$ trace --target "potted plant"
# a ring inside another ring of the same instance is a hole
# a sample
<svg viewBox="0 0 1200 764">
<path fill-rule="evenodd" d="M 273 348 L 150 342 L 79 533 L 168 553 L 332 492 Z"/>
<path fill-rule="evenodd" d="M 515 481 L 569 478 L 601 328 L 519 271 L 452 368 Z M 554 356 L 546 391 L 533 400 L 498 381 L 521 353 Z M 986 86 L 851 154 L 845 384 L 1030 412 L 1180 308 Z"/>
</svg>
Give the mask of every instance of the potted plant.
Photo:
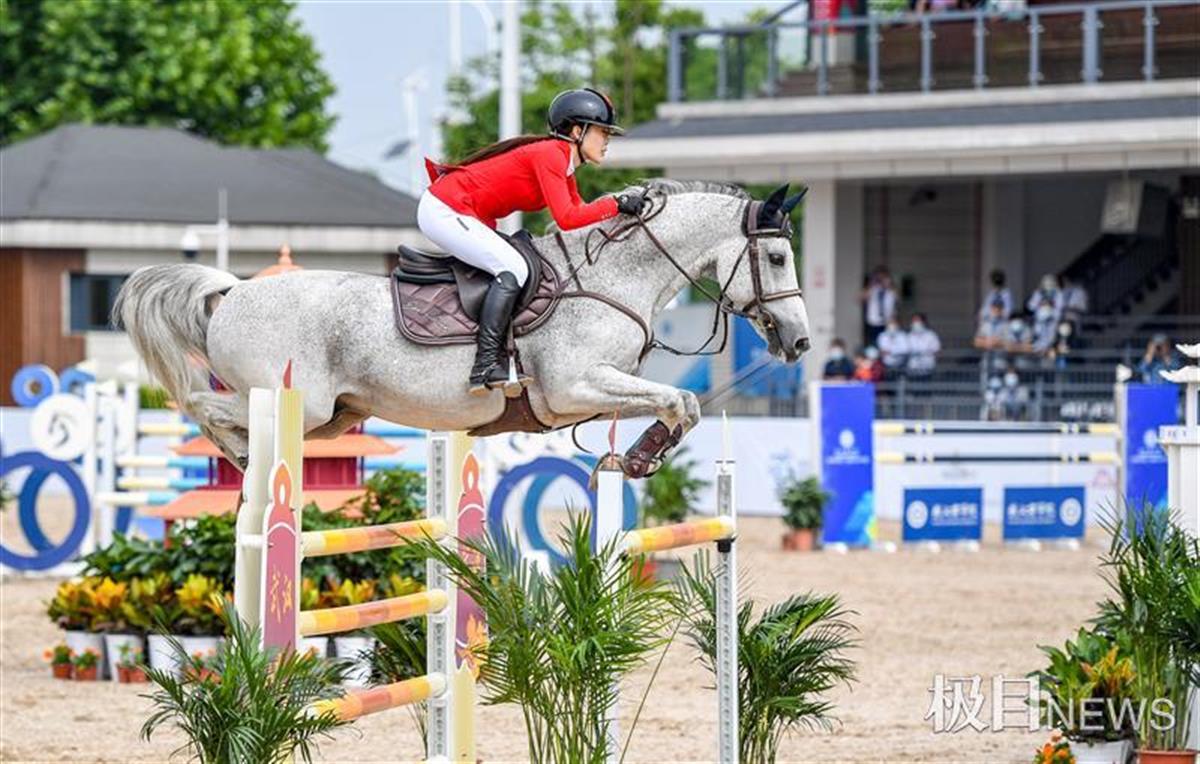
<svg viewBox="0 0 1200 764">
<path fill-rule="evenodd" d="M 641 516 L 640 528 L 679 523 L 685 521 L 691 508 L 696 505 L 700 492 L 709 485 L 709 481 L 695 476 L 692 471 L 698 466 L 695 460 L 684 460 L 687 448 L 677 451 L 643 482 L 643 492 L 639 508 Z M 671 580 L 677 576 L 681 563 L 677 558 L 651 555 L 633 563 L 643 576 L 656 576 L 662 580 Z"/>
<path fill-rule="evenodd" d="M 167 671 L 178 671 L 179 667 L 169 639 L 174 626 L 182 617 L 182 612 L 175 594 L 175 588 L 168 573 L 160 572 L 144 578 L 139 578 L 131 582 L 130 608 L 136 612 L 131 617 L 147 635 L 147 651 L 148 665 L 152 668 Z"/>
<path fill-rule="evenodd" d="M 178 659 L 186 668 L 179 674 L 152 668 L 147 671 L 154 690 L 147 696 L 155 707 L 141 728 L 141 738 L 148 740 L 167 724 L 186 737 L 185 749 L 191 758 L 205 762 L 241 761 L 280 764 L 294 760 L 312 762 L 318 740 L 329 737 L 332 730 L 345 724 L 332 712 L 313 714 L 312 703 L 339 696 L 343 666 L 292 650 L 282 654 L 262 649 L 260 632 L 243 624 L 232 607 L 226 605 L 221 617 L 229 636 L 218 647 L 211 664 L 197 665 L 178 640 L 171 640 Z M 213 675 L 202 675 L 201 669 L 212 669 Z"/>
<path fill-rule="evenodd" d="M 346 674 L 346 685 L 353 687 L 363 687 L 369 684 L 371 669 L 371 654 L 374 644 L 373 638 L 366 632 L 361 630 L 335 636 L 333 640 L 335 653 L 338 658 L 349 662 L 353 668 Z M 329 596 L 329 604 L 332 608 L 366 603 L 376 598 L 376 585 L 374 581 L 356 581 L 344 580 Z"/>
<path fill-rule="evenodd" d="M 119 646 L 119 655 L 116 668 L 119 683 L 143 683 L 148 681 L 143 664 L 143 653 L 140 645 L 125 643 Z"/>
<path fill-rule="evenodd" d="M 1060 731 L 1056 730 L 1052 734 L 1050 740 L 1035 752 L 1032 764 L 1079 764 L 1073 753 L 1072 748 L 1068 741 L 1064 739 Z"/>
<path fill-rule="evenodd" d="M 101 656 L 104 650 L 103 635 L 94 632 L 95 607 L 93 599 L 94 579 L 84 579 L 65 581 L 58 586 L 54 598 L 47 604 L 47 614 L 65 633 L 64 639 L 73 654 L 78 656 L 89 649 Z"/>
<path fill-rule="evenodd" d="M 1200 675 L 1200 639 L 1195 634 L 1195 598 L 1200 595 L 1200 543 L 1172 521 L 1169 513 L 1148 506 L 1137 512 L 1128 509 L 1125 517 L 1107 518 L 1102 522 L 1111 534 L 1110 548 L 1103 558 L 1104 575 L 1111 594 L 1102 604 L 1098 623 L 1110 633 L 1122 633 L 1128 640 L 1134 672 L 1133 695 L 1152 712 L 1140 714 L 1138 722 L 1138 760 L 1147 764 L 1194 764 L 1196 752 L 1186 748 L 1190 729 L 1190 697 L 1192 685 Z M 1152 711 L 1156 708 L 1163 712 L 1170 705 L 1171 719 Z"/>
<path fill-rule="evenodd" d="M 97 681 L 99 672 L 100 654 L 96 651 L 90 648 L 76 655 L 72 658 L 74 680 L 78 681 Z"/>
<path fill-rule="evenodd" d="M 119 681 L 117 665 L 125 647 L 130 647 L 140 653 L 143 645 L 143 637 L 130 622 L 131 617 L 136 618 L 140 617 L 127 598 L 129 584 L 116 582 L 109 578 L 105 578 L 94 588 L 93 595 L 96 627 L 104 636 L 107 674 L 113 681 Z"/>
<path fill-rule="evenodd" d="M 814 477 L 800 479 L 791 475 L 781 488 L 779 497 L 784 509 L 783 519 L 789 530 L 782 538 L 782 545 L 785 550 L 810 551 L 816 546 L 817 536 L 823 525 L 824 508 L 831 498 L 831 494 L 823 490 L 818 480 Z"/>
<path fill-rule="evenodd" d="M 1043 725 L 1059 730 L 1068 741 L 1078 764 L 1124 764 L 1131 753 L 1136 732 L 1132 714 L 1127 713 L 1134 705 L 1134 671 L 1128 645 L 1097 631 L 1080 628 L 1074 640 L 1068 640 L 1063 648 L 1040 646 L 1041 651 L 1050 660 L 1047 667 L 1030 675 L 1038 680 L 1040 690 L 1039 715 Z"/>
<path fill-rule="evenodd" d="M 221 614 L 223 609 L 224 595 L 221 585 L 216 579 L 200 574 L 190 574 L 182 586 L 174 591 L 180 614 L 173 624 L 173 630 L 179 635 L 179 640 L 188 655 L 210 656 L 215 654 L 224 630 Z"/>
<path fill-rule="evenodd" d="M 51 665 L 53 677 L 57 679 L 71 679 L 72 675 L 72 650 L 64 643 L 59 643 L 54 646 L 45 652 L 45 658 Z"/>
<path fill-rule="evenodd" d="M 739 762 L 775 762 L 783 735 L 796 728 L 831 728 L 833 705 L 826 695 L 840 684 L 848 687 L 855 677 L 855 663 L 845 654 L 856 645 L 856 628 L 848 619 L 852 612 L 845 609 L 836 595 L 798 594 L 766 608 L 755 618 L 752 602 L 742 602 L 737 613 Z M 700 661 L 716 676 L 717 650 L 716 612 L 717 592 L 716 579 L 708 550 L 699 550 L 676 583 L 677 603 L 684 633 L 701 654 Z"/>
</svg>

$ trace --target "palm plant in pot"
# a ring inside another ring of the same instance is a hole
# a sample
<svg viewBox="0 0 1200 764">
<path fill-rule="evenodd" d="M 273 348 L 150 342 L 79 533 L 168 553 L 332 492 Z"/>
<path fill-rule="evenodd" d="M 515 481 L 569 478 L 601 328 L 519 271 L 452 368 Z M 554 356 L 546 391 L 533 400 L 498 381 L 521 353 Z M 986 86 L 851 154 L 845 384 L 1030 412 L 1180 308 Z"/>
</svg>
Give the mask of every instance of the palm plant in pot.
<svg viewBox="0 0 1200 764">
<path fill-rule="evenodd" d="M 826 695 L 839 684 L 849 686 L 855 675 L 855 663 L 845 654 L 856 645 L 856 627 L 847 619 L 853 613 L 843 607 L 837 595 L 799 594 L 761 610 L 756 619 L 752 601 L 741 602 L 737 613 L 739 761 L 765 764 L 775 761 L 784 736 L 800 728 L 831 728 L 833 705 Z M 715 574 L 707 550 L 700 550 L 675 584 L 683 632 L 702 655 L 700 660 L 715 677 L 717 656 L 716 609 L 717 592 Z"/>
<path fill-rule="evenodd" d="M 833 496 L 824 490 L 815 476 L 801 479 L 793 475 L 788 477 L 780 488 L 779 497 L 784 509 L 783 519 L 789 530 L 781 539 L 784 550 L 810 551 L 815 547 L 818 534 L 823 525 L 824 508 Z"/>
<path fill-rule="evenodd" d="M 1146 710 L 1138 720 L 1139 760 L 1148 764 L 1194 764 L 1196 752 L 1187 749 L 1190 726 L 1190 699 L 1192 686 L 1200 676 L 1200 639 L 1197 635 L 1200 589 L 1200 543 L 1172 521 L 1169 513 L 1147 506 L 1140 511 L 1126 510 L 1125 515 L 1106 518 L 1102 523 L 1111 534 L 1110 548 L 1103 558 L 1104 576 L 1111 594 L 1102 604 L 1098 624 L 1107 631 L 1121 634 L 1128 640 L 1135 676 L 1132 690 L 1139 703 L 1144 702 Z"/>
<path fill-rule="evenodd" d="M 692 474 L 698 463 L 694 460 L 685 460 L 686 447 L 674 453 L 663 465 L 642 483 L 643 492 L 640 505 L 641 521 L 639 527 L 649 527 L 685 522 L 690 509 L 695 506 L 701 491 L 711 482 Z M 652 555 L 636 563 L 644 576 L 655 576 L 664 580 L 671 580 L 676 576 L 681 564 L 677 558 Z"/>
<path fill-rule="evenodd" d="M 1088 629 L 1080 629 L 1074 640 L 1068 640 L 1062 648 L 1043 646 L 1039 647 L 1050 662 L 1047 667 L 1030 675 L 1038 680 L 1040 692 L 1039 715 L 1044 726 L 1060 730 L 1067 739 L 1078 764 L 1124 764 L 1131 752 L 1136 731 L 1134 720 L 1134 670 L 1129 646 L 1125 640 Z"/>
</svg>

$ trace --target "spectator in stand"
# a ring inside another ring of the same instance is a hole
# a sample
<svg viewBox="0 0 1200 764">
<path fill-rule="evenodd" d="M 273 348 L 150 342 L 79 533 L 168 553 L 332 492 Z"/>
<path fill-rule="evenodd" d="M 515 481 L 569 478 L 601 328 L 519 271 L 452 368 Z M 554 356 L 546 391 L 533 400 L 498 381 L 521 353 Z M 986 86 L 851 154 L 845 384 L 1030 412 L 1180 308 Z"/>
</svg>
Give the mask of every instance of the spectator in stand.
<svg viewBox="0 0 1200 764">
<path fill-rule="evenodd" d="M 942 350 L 938 335 L 929 327 L 925 313 L 915 313 L 912 317 L 908 334 L 909 353 L 906 368 L 906 372 L 909 377 L 931 377 L 936 367 L 937 354 Z"/>
<path fill-rule="evenodd" d="M 1057 369 L 1064 369 L 1067 365 L 1069 355 L 1076 345 L 1075 324 L 1065 318 L 1058 323 L 1056 331 L 1057 337 L 1049 352 L 1049 356 Z"/>
<path fill-rule="evenodd" d="M 1013 310 L 1013 300 L 1011 292 L 1006 286 L 1006 276 L 1003 270 L 995 269 L 990 273 L 991 288 L 985 297 L 979 311 L 978 318 L 982 321 L 990 316 L 993 304 L 999 301 L 1001 305 L 1001 318 L 1006 321 L 1011 317 Z"/>
<path fill-rule="evenodd" d="M 1019 375 L 1014 367 L 1009 366 L 1002 378 L 998 376 L 990 378 L 988 390 L 985 395 L 986 407 L 986 417 L 990 420 L 1014 421 L 1023 419 L 1029 396 L 1028 389 L 1020 383 Z"/>
<path fill-rule="evenodd" d="M 846 356 L 845 344 L 842 339 L 836 338 L 831 344 L 830 350 L 823 371 L 823 378 L 828 381 L 848 381 L 853 377 L 855 369 L 854 363 Z"/>
<path fill-rule="evenodd" d="M 876 345 L 881 355 L 885 379 L 891 380 L 896 378 L 902 374 L 907 362 L 909 351 L 909 339 L 907 333 L 902 330 L 898 318 L 893 317 L 888 323 L 884 331 L 878 337 Z"/>
<path fill-rule="evenodd" d="M 1089 298 L 1086 290 L 1077 282 L 1072 279 L 1064 279 L 1064 284 L 1062 292 L 1063 310 L 1063 318 L 1078 328 L 1083 317 L 1089 310 Z"/>
<path fill-rule="evenodd" d="M 1012 358 L 1013 365 L 1019 370 L 1027 370 L 1034 367 L 1033 333 L 1026 319 L 1021 316 L 1015 316 L 1009 320 L 1007 350 Z"/>
<path fill-rule="evenodd" d="M 1053 274 L 1047 273 L 1042 278 L 1039 288 L 1032 293 L 1027 301 L 1026 307 L 1031 313 L 1036 312 L 1043 301 L 1048 301 L 1054 312 L 1054 318 L 1057 319 L 1063 315 L 1063 293 L 1059 286 L 1058 278 Z"/>
<path fill-rule="evenodd" d="M 860 296 L 860 300 L 864 305 L 864 345 L 877 345 L 877 339 L 891 320 L 896 317 L 897 296 L 890 273 L 885 266 L 879 266 L 874 270 Z"/>
<path fill-rule="evenodd" d="M 1053 347 L 1058 338 L 1059 317 L 1053 305 L 1048 297 L 1043 296 L 1035 309 L 1034 316 L 1032 347 L 1032 352 L 1042 360 L 1042 366 L 1052 365 L 1053 358 L 1052 353 Z"/>
<path fill-rule="evenodd" d="M 873 346 L 868 346 L 855 355 L 855 368 L 853 379 L 857 381 L 876 383 L 882 380 L 884 371 L 883 366 L 879 359 L 879 351 Z"/>
<path fill-rule="evenodd" d="M 1167 382 L 1159 372 L 1179 369 L 1179 360 L 1175 354 L 1165 334 L 1155 334 L 1150 341 L 1143 357 L 1137 368 L 1144 383 L 1151 384 L 1162 384 Z"/>
<path fill-rule="evenodd" d="M 1001 299 L 995 299 L 988 308 L 988 312 L 980 321 L 973 342 L 974 347 L 983 351 L 981 358 L 981 371 L 984 378 L 1001 373 L 1008 364 L 1009 322 L 1004 314 L 1005 304 Z"/>
</svg>

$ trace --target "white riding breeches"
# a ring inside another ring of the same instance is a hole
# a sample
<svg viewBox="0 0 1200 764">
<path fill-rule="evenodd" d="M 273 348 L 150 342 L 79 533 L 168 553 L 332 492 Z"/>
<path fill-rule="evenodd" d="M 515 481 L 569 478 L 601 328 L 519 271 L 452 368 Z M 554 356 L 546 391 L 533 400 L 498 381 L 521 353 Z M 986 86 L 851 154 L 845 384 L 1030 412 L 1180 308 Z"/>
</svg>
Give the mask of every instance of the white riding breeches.
<svg viewBox="0 0 1200 764">
<path fill-rule="evenodd" d="M 426 189 L 419 200 L 417 220 L 421 232 L 431 241 L 449 254 L 471 265 L 496 275 L 506 270 L 515 276 L 519 284 L 523 286 L 528 278 L 528 268 L 522 256 L 496 232 L 475 218 L 457 212 Z"/>
</svg>

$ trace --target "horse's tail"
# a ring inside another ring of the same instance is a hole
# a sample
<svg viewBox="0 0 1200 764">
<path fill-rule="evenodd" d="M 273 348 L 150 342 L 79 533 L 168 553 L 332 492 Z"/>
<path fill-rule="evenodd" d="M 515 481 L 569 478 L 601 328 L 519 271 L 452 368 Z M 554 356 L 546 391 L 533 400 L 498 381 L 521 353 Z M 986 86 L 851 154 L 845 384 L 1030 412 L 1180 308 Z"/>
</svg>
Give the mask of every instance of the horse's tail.
<svg viewBox="0 0 1200 764">
<path fill-rule="evenodd" d="M 166 387 L 171 397 L 182 410 L 189 411 L 189 393 L 208 389 L 207 368 L 209 364 L 206 337 L 210 317 L 209 299 L 240 282 L 239 278 L 227 272 L 196 264 L 170 264 L 144 267 L 136 271 L 125 281 L 114 304 L 112 319 L 114 325 L 127 331 L 137 351 L 154 377 Z"/>
</svg>

